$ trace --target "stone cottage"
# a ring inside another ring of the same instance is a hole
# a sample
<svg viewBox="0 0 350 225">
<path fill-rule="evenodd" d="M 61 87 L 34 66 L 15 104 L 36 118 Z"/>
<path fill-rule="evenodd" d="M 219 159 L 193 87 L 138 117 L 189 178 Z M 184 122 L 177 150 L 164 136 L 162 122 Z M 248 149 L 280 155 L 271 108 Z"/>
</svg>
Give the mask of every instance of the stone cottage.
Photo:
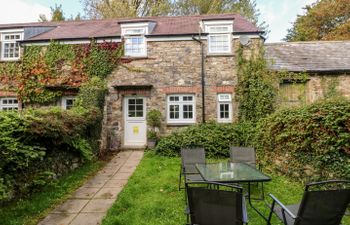
<svg viewBox="0 0 350 225">
<path fill-rule="evenodd" d="M 132 59 L 130 63 L 121 66 L 108 76 L 108 86 L 109 92 L 106 98 L 104 113 L 104 124 L 102 148 L 131 148 L 144 147 L 146 143 L 147 126 L 146 121 L 147 112 L 152 109 L 159 109 L 162 114 L 162 125 L 161 129 L 164 133 L 174 128 L 186 126 L 199 122 L 213 120 L 224 123 L 234 121 L 237 114 L 237 104 L 235 104 L 235 86 L 237 82 L 236 70 L 237 56 L 236 51 L 240 45 L 244 46 L 244 54 L 251 54 L 263 42 L 262 33 L 257 27 L 238 14 L 224 14 L 220 15 L 185 16 L 179 17 L 153 17 L 129 19 L 38 23 L 32 23 L 0 25 L 1 47 L 0 61 L 20 60 L 26 45 L 47 45 L 52 39 L 61 43 L 73 44 L 89 43 L 93 37 L 96 42 L 111 41 L 124 43 L 124 58 Z M 0 92 L 0 108 L 12 107 L 18 109 L 18 103 L 14 93 Z M 73 102 L 74 96 L 62 96 L 62 108 L 69 108 Z"/>
</svg>

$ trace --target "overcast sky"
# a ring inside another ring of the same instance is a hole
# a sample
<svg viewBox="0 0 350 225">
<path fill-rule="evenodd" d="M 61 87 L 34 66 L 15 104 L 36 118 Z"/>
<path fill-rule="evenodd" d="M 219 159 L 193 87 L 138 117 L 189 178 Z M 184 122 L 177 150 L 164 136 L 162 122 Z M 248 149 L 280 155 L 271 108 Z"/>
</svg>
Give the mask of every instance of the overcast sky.
<svg viewBox="0 0 350 225">
<path fill-rule="evenodd" d="M 37 22 L 40 14 L 45 14 L 50 19 L 50 6 L 54 6 L 55 4 L 62 5 L 66 17 L 74 16 L 79 12 L 83 15 L 83 9 L 80 0 L 0 0 L 0 24 L 5 23 L 30 22 Z M 304 13 L 303 6 L 316 2 L 316 0 L 256 0 L 258 9 L 260 10 L 261 18 L 269 24 L 269 28 L 271 32 L 266 42 L 277 42 L 284 38 L 287 32 L 287 29 L 291 27 L 291 23 L 295 20 L 297 15 Z"/>
</svg>

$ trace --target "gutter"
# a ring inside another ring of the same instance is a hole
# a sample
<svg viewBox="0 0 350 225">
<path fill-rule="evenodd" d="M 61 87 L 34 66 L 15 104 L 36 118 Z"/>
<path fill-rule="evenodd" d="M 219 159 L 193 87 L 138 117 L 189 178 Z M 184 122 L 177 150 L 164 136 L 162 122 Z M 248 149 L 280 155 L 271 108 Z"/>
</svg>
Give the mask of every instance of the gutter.
<svg viewBox="0 0 350 225">
<path fill-rule="evenodd" d="M 204 54 L 204 46 L 203 42 L 199 39 L 198 39 L 193 36 L 192 35 L 192 39 L 200 44 L 201 50 L 201 83 L 202 101 L 202 123 L 206 123 L 205 104 L 205 70 L 204 63 L 205 65 Z"/>
</svg>

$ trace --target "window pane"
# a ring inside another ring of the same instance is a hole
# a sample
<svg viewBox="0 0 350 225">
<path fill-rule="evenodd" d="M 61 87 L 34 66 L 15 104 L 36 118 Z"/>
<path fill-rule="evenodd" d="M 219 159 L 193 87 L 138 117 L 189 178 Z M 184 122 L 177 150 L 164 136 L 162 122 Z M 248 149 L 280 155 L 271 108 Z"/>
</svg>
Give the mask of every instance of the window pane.
<svg viewBox="0 0 350 225">
<path fill-rule="evenodd" d="M 169 99 L 171 101 L 179 101 L 179 96 L 170 96 Z"/>
<path fill-rule="evenodd" d="M 228 103 L 221 103 L 219 106 L 220 113 L 219 114 L 220 119 L 229 119 L 230 117 L 230 104 Z"/>
<path fill-rule="evenodd" d="M 193 97 L 191 96 L 184 96 L 183 99 L 183 101 L 192 101 L 193 99 Z"/>
<path fill-rule="evenodd" d="M 136 105 L 136 110 L 139 111 L 143 111 L 143 105 Z"/>
<path fill-rule="evenodd" d="M 143 111 L 136 111 L 136 117 L 143 117 Z"/>
<path fill-rule="evenodd" d="M 143 99 L 136 99 L 136 104 L 143 104 Z"/>
<path fill-rule="evenodd" d="M 172 119 L 179 119 L 179 105 L 170 105 L 169 110 L 169 117 Z"/>
</svg>

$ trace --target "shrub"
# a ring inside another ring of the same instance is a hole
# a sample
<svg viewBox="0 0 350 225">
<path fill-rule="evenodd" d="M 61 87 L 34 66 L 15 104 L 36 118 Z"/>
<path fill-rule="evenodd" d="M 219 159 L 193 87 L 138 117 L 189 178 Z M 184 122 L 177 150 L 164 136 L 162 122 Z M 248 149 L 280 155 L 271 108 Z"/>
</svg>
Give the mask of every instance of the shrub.
<svg viewBox="0 0 350 225">
<path fill-rule="evenodd" d="M 320 179 L 343 178 L 350 179 L 350 105 L 349 101 L 341 100 L 324 101 L 311 105 L 298 108 L 286 109 L 279 111 L 260 121 L 257 126 L 257 133 L 254 144 L 258 152 L 259 158 L 263 160 L 264 164 L 283 173 L 298 179 L 310 179 L 315 180 Z"/>
<path fill-rule="evenodd" d="M 26 110 L 21 112 L 11 111 L 4 111 L 0 112 L 0 196 L 0 202 L 11 199 L 36 190 L 54 178 L 73 168 L 74 164 L 93 159 L 92 147 L 90 143 L 98 138 L 90 134 L 89 130 L 93 130 L 96 123 L 100 120 L 101 116 L 98 110 L 94 109 L 88 110 L 84 109 L 63 111 L 58 108 L 42 110 Z"/>
<path fill-rule="evenodd" d="M 213 122 L 208 123 L 195 125 L 181 130 L 174 131 L 171 135 L 161 138 L 161 139 L 155 149 L 156 153 L 167 156 L 179 156 L 181 147 L 190 146 L 203 146 L 205 149 L 208 157 L 227 157 L 229 154 L 229 145 L 248 146 L 253 137 L 253 128 L 252 124 L 248 123 L 220 124 Z"/>
<path fill-rule="evenodd" d="M 105 81 L 99 77 L 95 76 L 86 82 L 81 85 L 83 86 L 80 87 L 78 96 L 75 102 L 75 106 L 79 106 L 85 108 L 97 107 L 101 109 L 103 108 L 105 95 L 107 91 L 107 86 Z"/>
<path fill-rule="evenodd" d="M 161 125 L 161 116 L 162 116 L 160 111 L 155 109 L 150 110 L 147 114 L 147 125 L 151 127 L 160 127 Z"/>
</svg>

